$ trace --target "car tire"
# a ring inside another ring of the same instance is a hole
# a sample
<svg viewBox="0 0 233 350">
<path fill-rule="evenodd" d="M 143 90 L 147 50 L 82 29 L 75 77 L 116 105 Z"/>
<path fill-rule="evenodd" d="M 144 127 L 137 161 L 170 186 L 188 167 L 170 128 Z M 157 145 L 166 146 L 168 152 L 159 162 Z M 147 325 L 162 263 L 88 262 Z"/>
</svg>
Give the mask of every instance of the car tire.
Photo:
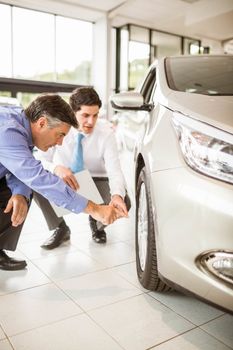
<svg viewBox="0 0 233 350">
<path fill-rule="evenodd" d="M 171 289 L 170 287 L 161 280 L 158 273 L 157 258 L 156 246 L 155 237 L 155 227 L 153 218 L 152 203 L 145 170 L 145 166 L 140 172 L 137 183 L 136 192 L 136 221 L 135 225 L 136 229 L 136 262 L 138 279 L 143 287 L 149 290 L 158 291 L 167 291 Z"/>
</svg>

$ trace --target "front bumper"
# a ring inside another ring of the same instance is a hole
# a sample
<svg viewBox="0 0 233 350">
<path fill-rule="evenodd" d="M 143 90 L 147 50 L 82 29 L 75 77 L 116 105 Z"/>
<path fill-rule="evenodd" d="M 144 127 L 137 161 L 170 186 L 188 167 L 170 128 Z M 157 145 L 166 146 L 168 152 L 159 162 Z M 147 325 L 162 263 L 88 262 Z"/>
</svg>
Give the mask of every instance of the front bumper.
<svg viewBox="0 0 233 350">
<path fill-rule="evenodd" d="M 207 300 L 228 310 L 233 311 L 233 284 L 216 277 L 213 273 L 208 273 L 197 262 L 199 257 L 205 253 L 211 251 L 231 252 L 233 255 L 233 186 L 207 177 L 196 173 L 187 167 L 179 167 L 181 168 L 171 169 L 155 172 L 151 174 L 152 196 L 154 204 L 154 215 L 158 230 L 156 239 L 158 259 L 158 267 L 159 271 L 164 278 Z"/>
</svg>

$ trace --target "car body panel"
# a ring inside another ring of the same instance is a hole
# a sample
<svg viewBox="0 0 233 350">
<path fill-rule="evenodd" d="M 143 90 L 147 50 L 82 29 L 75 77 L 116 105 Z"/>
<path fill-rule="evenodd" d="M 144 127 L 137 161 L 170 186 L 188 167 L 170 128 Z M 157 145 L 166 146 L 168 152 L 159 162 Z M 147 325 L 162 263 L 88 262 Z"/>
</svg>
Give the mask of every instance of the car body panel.
<svg viewBox="0 0 233 350">
<path fill-rule="evenodd" d="M 222 296 L 221 305 L 233 311 L 233 303 L 232 305 L 233 291 L 231 289 L 210 276 L 202 272 L 194 263 L 197 256 L 203 252 L 212 249 L 233 250 L 233 234 L 232 230 L 233 212 L 233 189 L 229 184 L 225 184 L 224 189 L 216 180 L 208 181 L 201 175 L 197 176 L 190 171 L 183 168 L 177 168 L 153 173 L 151 177 L 153 193 L 153 198 L 158 198 L 161 200 L 156 201 L 156 213 L 159 236 L 157 250 L 158 248 L 158 263 L 160 273 L 167 279 L 173 281 L 184 288 L 191 288 L 192 292 L 199 295 L 204 298 L 211 288 L 213 295 L 218 295 L 220 289 Z M 216 303 L 214 297 L 211 301 Z"/>
</svg>

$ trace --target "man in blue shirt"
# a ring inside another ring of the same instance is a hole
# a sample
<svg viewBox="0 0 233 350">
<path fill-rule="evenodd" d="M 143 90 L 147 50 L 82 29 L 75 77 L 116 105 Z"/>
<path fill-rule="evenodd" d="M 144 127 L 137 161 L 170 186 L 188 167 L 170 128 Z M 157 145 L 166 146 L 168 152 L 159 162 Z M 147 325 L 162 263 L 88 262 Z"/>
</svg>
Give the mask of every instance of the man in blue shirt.
<svg viewBox="0 0 233 350">
<path fill-rule="evenodd" d="M 69 131 L 71 126 L 78 127 L 77 121 L 73 112 L 69 105 L 58 95 L 48 95 L 39 95 L 24 111 L 22 108 L 14 106 L 0 106 L 0 269 L 7 270 L 19 270 L 25 268 L 27 261 L 13 259 L 6 254 L 5 250 L 15 250 L 28 210 L 31 197 L 31 189 L 39 193 L 50 201 L 75 213 L 85 212 L 104 224 L 110 224 L 124 214 L 112 206 L 103 205 L 98 205 L 77 194 L 74 190 L 58 177 L 45 170 L 42 166 L 41 162 L 35 159 L 32 152 L 34 146 L 43 151 L 47 151 L 50 147 L 62 144 L 64 138 Z"/>
</svg>

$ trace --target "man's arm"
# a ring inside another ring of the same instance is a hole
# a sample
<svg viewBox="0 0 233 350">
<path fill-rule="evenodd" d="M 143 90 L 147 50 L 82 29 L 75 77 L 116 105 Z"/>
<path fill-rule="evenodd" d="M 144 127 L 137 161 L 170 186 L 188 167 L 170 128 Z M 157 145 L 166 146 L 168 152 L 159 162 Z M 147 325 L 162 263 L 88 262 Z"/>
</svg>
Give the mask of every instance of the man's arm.
<svg viewBox="0 0 233 350">
<path fill-rule="evenodd" d="M 66 166 L 61 165 L 57 165 L 54 170 L 54 174 L 61 178 L 62 180 L 74 190 L 77 191 L 79 187 L 79 185 L 76 178 L 70 169 L 65 167 Z"/>
<path fill-rule="evenodd" d="M 117 145 L 114 132 L 112 132 L 106 140 L 106 143 L 104 155 L 105 166 L 109 180 L 109 184 L 111 193 L 111 200 L 110 204 L 112 205 L 120 211 L 121 211 L 123 215 L 127 217 L 128 213 L 127 208 L 124 201 L 125 191 L 125 182 L 123 174 L 121 170 Z"/>
<path fill-rule="evenodd" d="M 75 190 L 76 192 L 79 187 L 78 183 L 76 179 L 71 170 L 67 167 L 63 165 L 62 160 L 60 163 L 56 162 L 55 163 L 55 158 L 56 154 L 58 154 L 63 158 L 67 156 L 65 152 L 63 147 L 58 146 L 54 146 L 49 149 L 45 152 L 38 150 L 35 154 L 35 158 L 41 161 L 42 164 L 45 169 L 58 176 L 59 177 L 68 185 L 74 190 Z"/>
<path fill-rule="evenodd" d="M 118 151 L 114 132 L 111 132 L 108 136 L 105 141 L 104 154 L 103 154 L 105 166 L 107 174 L 109 180 L 109 184 L 112 196 L 114 195 L 118 195 L 123 198 L 124 198 L 125 194 L 125 181 L 121 168 Z"/>
<path fill-rule="evenodd" d="M 8 173 L 6 177 L 6 181 L 8 186 L 10 189 L 13 195 L 21 195 L 28 199 L 29 200 L 31 193 L 32 192 L 30 188 L 11 173 Z"/>
</svg>

